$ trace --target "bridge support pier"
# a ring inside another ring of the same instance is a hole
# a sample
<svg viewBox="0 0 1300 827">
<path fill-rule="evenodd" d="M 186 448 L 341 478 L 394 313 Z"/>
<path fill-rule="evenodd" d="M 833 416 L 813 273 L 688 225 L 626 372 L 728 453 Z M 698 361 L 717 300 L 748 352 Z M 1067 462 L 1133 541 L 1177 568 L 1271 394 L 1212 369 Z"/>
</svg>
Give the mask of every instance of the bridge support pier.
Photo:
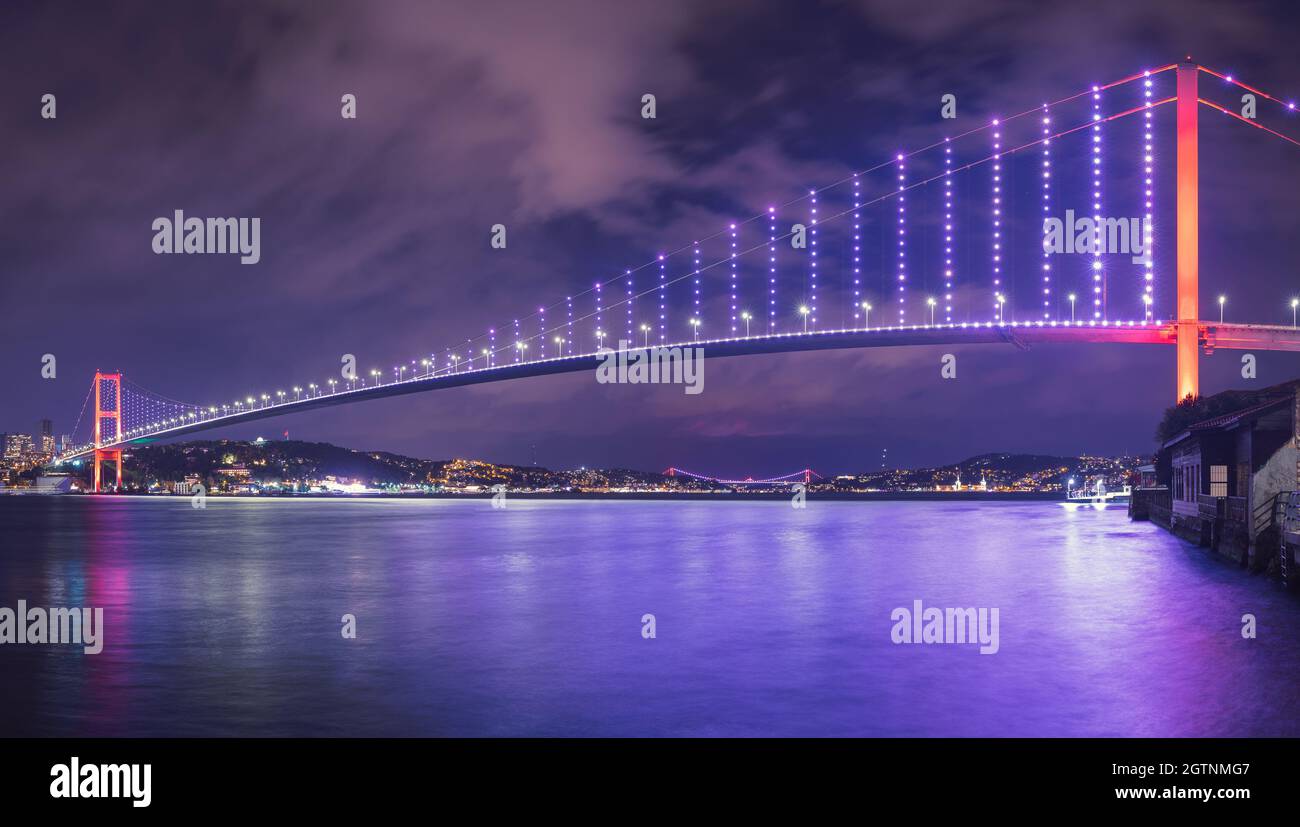
<svg viewBox="0 0 1300 827">
<path fill-rule="evenodd" d="M 1198 66 L 1186 61 L 1178 65 L 1176 71 L 1177 170 L 1176 175 L 1177 239 L 1177 366 L 1176 370 L 1177 400 L 1199 397 L 1199 353 L 1198 186 Z"/>
<path fill-rule="evenodd" d="M 95 449 L 94 456 L 94 492 L 98 494 L 101 490 L 101 470 L 103 461 L 109 461 L 114 463 L 116 470 L 116 491 L 120 491 L 122 484 L 122 449 Z"/>
</svg>

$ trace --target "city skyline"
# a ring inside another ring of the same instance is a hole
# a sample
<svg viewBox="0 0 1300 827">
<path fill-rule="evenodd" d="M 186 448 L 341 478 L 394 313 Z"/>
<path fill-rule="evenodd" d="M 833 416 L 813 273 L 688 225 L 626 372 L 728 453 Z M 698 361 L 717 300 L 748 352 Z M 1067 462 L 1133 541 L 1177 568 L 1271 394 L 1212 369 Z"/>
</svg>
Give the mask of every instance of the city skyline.
<svg viewBox="0 0 1300 827">
<path fill-rule="evenodd" d="M 369 490 L 431 490 L 447 484 L 441 477 L 447 467 L 481 468 L 482 474 L 460 473 L 463 481 L 449 490 L 498 481 L 533 489 L 562 490 L 572 487 L 594 491 L 619 487 L 610 480 L 635 480 L 638 485 L 681 487 L 727 487 L 760 484 L 786 485 L 803 480 L 810 489 L 899 492 L 921 490 L 970 491 L 987 484 L 988 490 L 1061 492 L 1067 479 L 1081 485 L 1091 478 L 1122 485 L 1150 455 L 1099 456 L 1049 456 L 1003 452 L 987 452 L 929 467 L 805 468 L 785 474 L 757 472 L 734 478 L 718 478 L 702 468 L 555 467 L 518 463 L 492 463 L 466 456 L 433 459 L 286 438 L 269 440 L 260 437 L 254 440 L 194 440 L 135 446 L 128 454 L 126 493 L 186 493 L 198 482 L 223 493 L 256 492 L 264 489 L 309 492 L 326 479 L 346 485 L 359 484 Z M 87 482 L 89 462 L 64 465 L 50 481 L 67 474 Z M 374 461 L 384 467 L 366 472 L 347 470 L 350 463 Z M 6 456 L 8 470 L 36 471 L 30 457 L 16 465 Z M 226 483 L 235 475 L 245 485 L 233 492 Z M 580 473 L 591 476 L 585 485 L 574 483 Z M 255 480 L 249 474 L 260 467 Z"/>
</svg>

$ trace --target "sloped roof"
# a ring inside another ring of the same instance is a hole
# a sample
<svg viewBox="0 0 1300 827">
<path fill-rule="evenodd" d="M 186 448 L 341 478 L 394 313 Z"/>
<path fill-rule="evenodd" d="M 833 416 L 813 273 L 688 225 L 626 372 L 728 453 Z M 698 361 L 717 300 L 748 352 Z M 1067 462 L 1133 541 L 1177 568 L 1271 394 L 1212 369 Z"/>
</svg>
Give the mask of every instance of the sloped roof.
<svg viewBox="0 0 1300 827">
<path fill-rule="evenodd" d="M 1230 426 L 1244 420 L 1253 418 L 1278 406 L 1291 400 L 1292 397 L 1280 396 L 1241 410 L 1225 414 L 1193 424 L 1186 430 L 1193 431 L 1211 430 Z"/>
<path fill-rule="evenodd" d="M 1254 419 L 1292 402 L 1295 392 L 1293 383 L 1266 389 L 1270 391 L 1286 389 L 1292 394 L 1274 396 L 1256 404 L 1193 424 L 1165 442 L 1163 447 L 1169 447 L 1182 441 L 1193 434 L 1232 427 L 1242 422 Z"/>
</svg>

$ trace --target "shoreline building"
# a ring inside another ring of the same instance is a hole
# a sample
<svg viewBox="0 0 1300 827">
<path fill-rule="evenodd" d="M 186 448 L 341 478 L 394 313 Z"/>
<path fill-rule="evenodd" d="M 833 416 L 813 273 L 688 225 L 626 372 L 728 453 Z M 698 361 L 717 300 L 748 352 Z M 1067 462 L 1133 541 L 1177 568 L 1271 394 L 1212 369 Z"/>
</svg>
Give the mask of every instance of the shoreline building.
<svg viewBox="0 0 1300 827">
<path fill-rule="evenodd" d="M 1189 424 L 1163 442 L 1154 468 L 1157 487 L 1140 490 L 1151 519 L 1176 534 L 1260 572 L 1288 553 L 1282 537 L 1287 507 L 1293 492 L 1300 490 L 1300 380 L 1249 393 L 1229 391 L 1201 400 L 1206 411 L 1229 410 Z"/>
</svg>

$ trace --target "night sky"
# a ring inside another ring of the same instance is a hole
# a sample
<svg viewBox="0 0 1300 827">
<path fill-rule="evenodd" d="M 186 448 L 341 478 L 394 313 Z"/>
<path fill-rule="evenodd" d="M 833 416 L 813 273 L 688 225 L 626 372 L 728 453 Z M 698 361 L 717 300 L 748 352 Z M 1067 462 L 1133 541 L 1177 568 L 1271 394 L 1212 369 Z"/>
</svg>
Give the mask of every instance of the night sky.
<svg viewBox="0 0 1300 827">
<path fill-rule="evenodd" d="M 0 431 L 32 431 L 43 416 L 70 431 L 96 368 L 123 370 L 133 382 L 172 398 L 206 404 L 337 377 L 341 353 L 355 353 L 364 372 L 442 351 L 495 325 L 507 341 L 511 320 L 572 295 L 587 313 L 591 284 L 914 148 L 1110 80 L 1190 56 L 1280 96 L 1300 95 L 1300 31 L 1292 3 L 1130 2 L 782 2 L 633 2 L 6 4 L 0 15 L 0 336 Z M 682 467 L 723 474 L 778 474 L 809 465 L 826 474 L 876 469 L 885 448 L 892 466 L 939 464 L 990 451 L 1073 454 L 1150 452 L 1157 418 L 1174 397 L 1173 348 L 972 346 L 794 354 L 707 361 L 705 393 L 691 397 L 679 387 L 600 386 L 589 372 L 490 384 L 328 409 L 202 435 L 291 437 L 439 459 L 457 456 L 544 466 Z M 1295 249 L 1300 149 L 1202 108 L 1201 317 L 1217 318 L 1216 296 L 1227 293 L 1230 319 L 1290 324 L 1289 298 L 1300 290 Z M 261 263 L 242 266 L 235 256 L 154 255 L 151 221 L 178 208 L 193 216 L 260 216 Z M 1172 107 L 1162 108 L 1157 124 L 1157 308 L 1163 318 L 1172 314 Z M 1007 285 L 1020 318 L 1034 318 L 1041 239 L 1029 218 L 1008 221 Z M 976 231 L 959 241 L 957 320 L 990 318 L 987 237 Z M 915 221 L 911 284 L 917 298 L 935 285 L 936 252 L 921 252 L 940 212 L 937 186 L 907 195 Z M 1136 215 L 1122 183 L 1138 146 L 1136 122 L 1107 131 L 1108 213 Z M 863 291 L 879 305 L 893 266 L 883 247 L 890 206 L 864 215 Z M 839 326 L 847 273 L 842 222 L 823 234 L 823 326 Z M 1086 204 L 1077 174 L 1087 170 L 1083 137 L 1053 146 L 1060 181 L 1053 216 Z M 1037 203 L 1036 154 L 1007 162 L 1011 208 Z M 805 265 L 782 253 L 781 324 L 795 330 Z M 988 203 L 988 172 L 976 172 L 958 186 L 959 223 L 970 228 Z M 1244 385 L 1234 351 L 1202 359 L 1202 392 Z M 1300 357 L 1259 353 L 1260 386 L 1300 376 Z M 1131 272 L 1115 268 L 1113 317 L 1140 318 Z M 1298 118 L 1261 99 L 1260 122 L 1300 137 Z M 1060 264 L 1057 297 L 1082 286 L 1082 261 Z M 1202 75 L 1203 95 L 1233 106 L 1240 92 Z M 958 355 L 958 380 L 939 380 L 942 353 Z M 940 95 L 957 95 L 959 119 L 939 119 Z M 490 249 L 490 226 L 508 226 L 507 250 Z M 712 302 L 724 301 L 721 269 L 704 283 Z M 340 118 L 341 94 L 357 95 L 358 119 Z M 58 119 L 40 118 L 40 97 L 56 94 Z M 40 378 L 43 353 L 57 355 L 57 380 Z M 641 95 L 657 95 L 657 119 L 641 119 Z M 988 153 L 986 136 L 960 149 L 968 160 Z M 844 188 L 824 199 L 827 213 L 843 208 Z M 724 255 L 726 239 L 706 244 L 707 261 Z M 889 185 L 889 169 L 870 178 L 871 194 Z M 802 203 L 781 216 L 785 226 L 806 216 Z M 1172 93 L 1172 72 L 1159 77 L 1159 97 Z M 706 306 L 721 333 L 725 306 Z"/>
</svg>

